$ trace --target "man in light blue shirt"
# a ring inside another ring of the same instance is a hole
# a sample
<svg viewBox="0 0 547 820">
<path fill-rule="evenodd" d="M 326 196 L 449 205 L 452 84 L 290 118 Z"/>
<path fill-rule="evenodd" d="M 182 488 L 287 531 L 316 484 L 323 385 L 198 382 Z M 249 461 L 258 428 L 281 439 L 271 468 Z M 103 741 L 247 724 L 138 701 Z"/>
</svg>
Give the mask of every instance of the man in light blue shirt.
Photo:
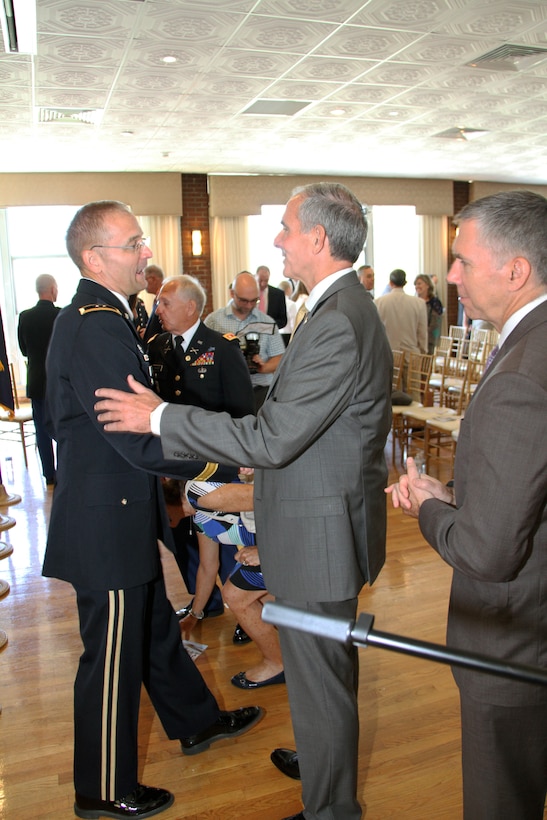
<svg viewBox="0 0 547 820">
<path fill-rule="evenodd" d="M 223 334 L 231 332 L 239 338 L 243 348 L 249 343 L 245 336 L 249 333 L 256 333 L 258 337 L 259 354 L 247 357 L 255 400 L 255 413 L 262 406 L 273 377 L 285 348 L 283 340 L 275 323 L 270 316 L 260 311 L 257 307 L 259 297 L 257 282 L 250 272 L 243 271 L 236 276 L 230 289 L 231 299 L 227 306 L 219 309 L 208 315 L 204 321 L 207 326 Z"/>
</svg>

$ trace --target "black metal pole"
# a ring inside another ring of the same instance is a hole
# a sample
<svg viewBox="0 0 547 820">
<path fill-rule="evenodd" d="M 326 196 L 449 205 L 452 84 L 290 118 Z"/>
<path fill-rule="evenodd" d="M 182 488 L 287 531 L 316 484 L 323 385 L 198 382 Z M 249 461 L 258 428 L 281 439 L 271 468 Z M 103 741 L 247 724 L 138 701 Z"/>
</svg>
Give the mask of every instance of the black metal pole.
<svg viewBox="0 0 547 820">
<path fill-rule="evenodd" d="M 357 621 L 314 614 L 273 602 L 268 602 L 263 609 L 263 620 L 278 626 L 293 628 L 345 643 L 352 643 L 357 646 L 374 646 L 440 663 L 460 666 L 473 669 L 477 671 L 515 679 L 534 684 L 547 685 L 547 670 L 503 661 L 492 657 L 435 644 L 379 631 L 373 629 L 374 616 L 366 613 L 360 614 Z"/>
</svg>

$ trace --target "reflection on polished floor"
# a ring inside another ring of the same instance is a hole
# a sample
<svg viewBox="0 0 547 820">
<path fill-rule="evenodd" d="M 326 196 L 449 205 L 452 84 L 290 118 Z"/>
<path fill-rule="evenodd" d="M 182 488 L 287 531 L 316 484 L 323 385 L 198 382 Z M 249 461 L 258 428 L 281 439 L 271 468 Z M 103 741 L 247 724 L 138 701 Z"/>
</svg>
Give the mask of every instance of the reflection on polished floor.
<svg viewBox="0 0 547 820">
<path fill-rule="evenodd" d="M 14 548 L 11 555 L 0 562 L 0 577 L 10 583 L 10 592 L 0 600 L 0 628 L 8 634 L 8 643 L 0 653 L 0 816 L 9 820 L 57 820 L 73 817 L 72 756 L 72 685 L 80 650 L 74 594 L 70 585 L 40 576 L 52 493 L 40 476 L 37 453 L 31 447 L 26 470 L 19 445 L 1 442 L 0 461 L 5 489 L 22 496 L 21 504 L 0 510 L 16 519 L 16 525 L 0 537 Z M 459 720 L 457 691 L 448 668 L 374 648 L 361 649 L 360 695 L 361 715 L 360 792 L 366 819 L 451 820 L 461 817 L 459 758 Z M 301 810 L 299 783 L 282 776 L 269 761 L 271 749 L 293 745 L 285 686 L 268 687 L 253 695 L 230 686 L 230 677 L 255 662 L 256 650 L 252 645 L 238 647 L 231 642 L 235 619 L 228 611 L 223 617 L 202 622 L 194 637 L 209 647 L 197 662 L 223 707 L 234 708 L 256 702 L 266 708 L 266 716 L 257 729 L 234 741 L 223 741 L 195 758 L 182 757 L 177 743 L 167 740 L 147 698 L 143 693 L 140 728 L 141 782 L 173 790 L 176 803 L 162 815 L 167 820 L 258 820 L 276 820 Z M 361 594 L 361 610 L 375 614 L 375 629 L 443 643 L 451 572 L 420 537 L 416 522 L 389 511 L 388 562 L 375 586 Z M 162 552 L 168 591 L 175 608 L 189 601 L 171 554 Z M 9 469 L 8 456 L 13 458 L 13 475 Z M 97 521 L 97 540 L 102 535 Z"/>
</svg>

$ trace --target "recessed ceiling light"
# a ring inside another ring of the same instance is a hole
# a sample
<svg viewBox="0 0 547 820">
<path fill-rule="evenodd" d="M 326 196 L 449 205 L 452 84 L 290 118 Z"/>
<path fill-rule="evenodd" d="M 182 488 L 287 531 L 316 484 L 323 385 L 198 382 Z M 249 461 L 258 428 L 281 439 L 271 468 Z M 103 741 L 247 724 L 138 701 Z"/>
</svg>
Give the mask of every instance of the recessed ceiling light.
<svg viewBox="0 0 547 820">
<path fill-rule="evenodd" d="M 121 135 L 125 137 L 129 137 L 134 135 L 134 132 L 130 130 L 125 130 L 121 132 Z"/>
<path fill-rule="evenodd" d="M 393 110 L 388 112 L 388 115 L 392 117 L 398 117 L 400 113 L 400 112 L 396 110 Z"/>
<path fill-rule="evenodd" d="M 346 110 L 342 108 L 336 108 L 332 110 L 331 109 L 330 114 L 333 116 L 343 116 L 346 112 Z"/>
<path fill-rule="evenodd" d="M 171 55 L 167 55 L 163 57 L 162 56 L 161 61 L 167 64 L 169 64 L 177 62 L 177 58 L 175 56 Z"/>
</svg>

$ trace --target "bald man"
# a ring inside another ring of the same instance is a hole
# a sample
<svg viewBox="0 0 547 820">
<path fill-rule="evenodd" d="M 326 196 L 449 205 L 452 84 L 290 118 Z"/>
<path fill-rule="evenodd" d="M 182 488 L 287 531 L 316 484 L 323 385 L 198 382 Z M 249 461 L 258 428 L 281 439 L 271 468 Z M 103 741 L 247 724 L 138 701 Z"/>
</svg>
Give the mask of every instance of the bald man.
<svg viewBox="0 0 547 820">
<path fill-rule="evenodd" d="M 54 304 L 58 295 L 58 288 L 55 278 L 49 274 L 41 274 L 36 280 L 36 289 L 38 296 L 38 301 L 34 307 L 20 313 L 18 328 L 18 340 L 20 349 L 27 362 L 27 379 L 26 392 L 31 401 L 38 449 L 43 473 L 47 486 L 55 486 L 55 463 L 52 439 L 45 427 L 46 355 L 54 323 L 61 309 Z"/>
</svg>

